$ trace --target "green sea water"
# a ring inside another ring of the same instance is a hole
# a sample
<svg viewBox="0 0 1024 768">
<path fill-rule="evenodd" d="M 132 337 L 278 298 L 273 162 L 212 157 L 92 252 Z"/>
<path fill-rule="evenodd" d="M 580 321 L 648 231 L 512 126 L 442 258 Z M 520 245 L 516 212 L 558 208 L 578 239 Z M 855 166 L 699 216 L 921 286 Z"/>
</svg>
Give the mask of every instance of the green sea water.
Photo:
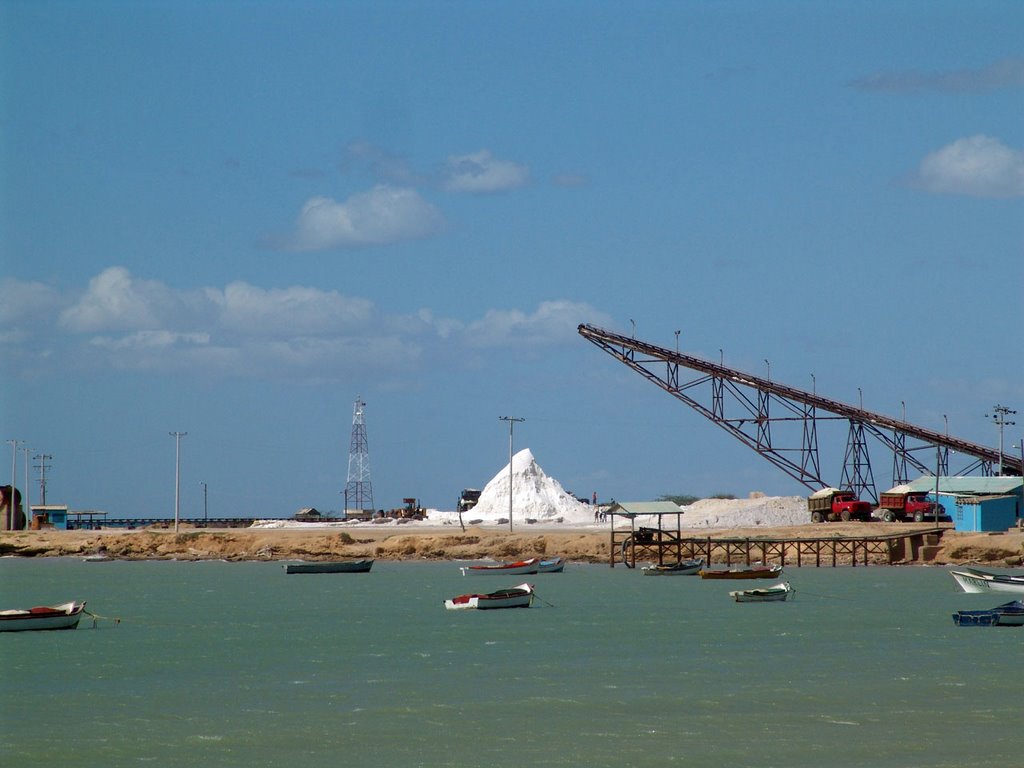
<svg viewBox="0 0 1024 768">
<path fill-rule="evenodd" d="M 956 628 L 949 615 L 956 609 L 992 607 L 1003 598 L 961 593 L 943 568 L 791 568 L 784 576 L 797 589 L 795 601 L 737 605 L 726 596 L 738 584 L 690 577 L 643 577 L 639 571 L 570 563 L 564 573 L 519 577 L 463 577 L 455 563 L 376 563 L 370 574 L 286 575 L 281 564 L 208 562 L 83 562 L 77 559 L 2 559 L 0 563 L 0 607 L 23 607 L 80 599 L 95 613 L 120 620 L 83 621 L 78 631 L 0 633 L 0 765 L 12 768 L 66 764 L 82 766 L 516 766 L 837 766 L 1022 766 L 1018 733 L 1024 628 Z M 525 580 L 535 584 L 540 600 L 529 610 L 449 612 L 442 600 L 467 591 L 489 591 Z"/>
</svg>

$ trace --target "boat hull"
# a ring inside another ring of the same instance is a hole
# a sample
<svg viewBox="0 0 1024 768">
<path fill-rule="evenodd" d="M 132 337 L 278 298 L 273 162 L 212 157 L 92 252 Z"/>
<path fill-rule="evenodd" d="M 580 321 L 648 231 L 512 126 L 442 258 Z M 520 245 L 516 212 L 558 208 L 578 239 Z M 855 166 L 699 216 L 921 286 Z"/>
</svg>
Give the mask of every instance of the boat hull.
<svg viewBox="0 0 1024 768">
<path fill-rule="evenodd" d="M 445 609 L 450 610 L 465 610 L 469 609 L 486 610 L 512 608 L 527 608 L 531 606 L 533 601 L 533 587 L 529 584 L 522 584 L 516 587 L 483 594 L 464 594 L 445 601 Z"/>
<path fill-rule="evenodd" d="M 538 573 L 540 560 L 533 558 L 528 560 L 490 565 L 478 565 L 461 567 L 462 575 L 530 575 Z"/>
<path fill-rule="evenodd" d="M 785 601 L 795 592 L 787 581 L 768 588 L 731 591 L 729 595 L 737 602 L 772 602 Z"/>
<path fill-rule="evenodd" d="M 965 592 L 972 593 L 999 592 L 1004 593 L 1024 594 L 1024 577 L 996 574 L 970 569 L 964 570 L 954 570 L 950 572 L 955 581 Z"/>
<path fill-rule="evenodd" d="M 369 572 L 375 560 L 369 560 L 340 561 L 330 562 L 304 563 L 290 564 L 286 565 L 286 574 L 294 574 L 335 573 L 365 573 Z"/>
<path fill-rule="evenodd" d="M 782 567 L 777 565 L 771 566 L 757 566 L 731 569 L 700 569 L 700 575 L 702 579 L 736 579 L 740 580 L 745 579 L 776 578 L 782 574 Z"/>
<path fill-rule="evenodd" d="M 1024 604 L 1019 599 L 987 610 L 969 610 L 959 611 L 951 615 L 954 623 L 959 626 L 1024 626 Z"/>
<path fill-rule="evenodd" d="M 697 575 L 703 567 L 704 563 L 702 558 L 697 560 L 685 561 L 670 565 L 658 565 L 646 566 L 641 569 L 643 574 L 647 576 L 660 575 Z"/>
<path fill-rule="evenodd" d="M 540 560 L 537 565 L 537 573 L 561 573 L 564 569 L 565 563 L 562 557 L 552 558 L 553 559 Z"/>
<path fill-rule="evenodd" d="M 76 629 L 78 625 L 86 603 L 71 602 L 53 606 L 42 606 L 23 610 L 19 609 L 0 611 L 0 631 L 26 631 Z"/>
</svg>

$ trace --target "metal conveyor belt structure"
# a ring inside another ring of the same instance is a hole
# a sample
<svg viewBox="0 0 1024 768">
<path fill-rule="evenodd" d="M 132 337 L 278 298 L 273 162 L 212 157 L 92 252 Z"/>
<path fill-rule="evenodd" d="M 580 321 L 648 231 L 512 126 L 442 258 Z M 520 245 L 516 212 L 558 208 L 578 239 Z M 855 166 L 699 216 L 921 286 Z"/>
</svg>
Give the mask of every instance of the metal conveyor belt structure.
<svg viewBox="0 0 1024 768">
<path fill-rule="evenodd" d="M 908 466 L 925 475 L 949 475 L 949 451 L 970 459 L 970 463 L 955 474 L 979 473 L 990 477 L 1001 458 L 1004 472 L 1022 474 L 1024 462 L 993 449 L 779 383 L 761 377 L 586 324 L 580 324 L 577 333 L 686 404 L 812 491 L 831 486 L 853 490 L 862 499 L 878 500 L 866 437 L 873 437 L 891 453 L 893 464 L 893 486 L 908 481 Z M 825 420 L 847 420 L 849 425 L 841 482 L 826 482 L 821 473 L 818 445 L 818 422 Z M 683 381 L 680 372 L 693 371 L 697 377 Z M 774 433 L 786 431 L 786 440 Z M 799 431 L 799 440 L 792 434 Z"/>
</svg>

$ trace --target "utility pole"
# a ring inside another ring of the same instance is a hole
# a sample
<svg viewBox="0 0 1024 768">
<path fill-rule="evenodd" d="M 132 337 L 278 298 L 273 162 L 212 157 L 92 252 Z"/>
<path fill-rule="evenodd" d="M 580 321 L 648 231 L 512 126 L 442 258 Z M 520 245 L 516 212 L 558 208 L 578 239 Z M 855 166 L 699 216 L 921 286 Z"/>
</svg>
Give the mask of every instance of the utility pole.
<svg viewBox="0 0 1024 768">
<path fill-rule="evenodd" d="M 513 529 L 513 469 L 512 465 L 513 453 L 513 436 L 514 424 L 518 422 L 525 422 L 525 418 L 503 416 L 498 419 L 507 422 L 509 426 L 509 524 L 510 534 Z"/>
<path fill-rule="evenodd" d="M 200 482 L 203 488 L 204 510 L 204 523 L 208 521 L 207 491 L 208 489 L 207 484 L 204 480 Z"/>
<path fill-rule="evenodd" d="M 1004 426 L 1014 425 L 1015 421 L 1010 421 L 1005 418 L 1009 415 L 1013 415 L 1018 412 L 997 404 L 993 409 L 994 413 L 986 418 L 992 419 L 999 429 L 999 456 L 998 475 L 1003 476 L 1003 430 Z"/>
<path fill-rule="evenodd" d="M 16 464 L 18 444 L 26 441 L 15 439 L 8 439 L 7 441 L 12 447 L 12 465 L 10 490 L 7 507 L 7 516 L 3 526 L 3 530 L 14 530 L 14 526 L 16 514 L 15 500 L 16 486 Z"/>
<path fill-rule="evenodd" d="M 25 481 L 24 486 L 25 490 L 23 496 L 23 501 L 26 524 L 26 528 L 30 526 L 31 522 L 31 510 L 29 484 L 29 454 L 31 449 L 23 447 L 25 465 L 24 472 Z"/>
<path fill-rule="evenodd" d="M 174 529 L 177 534 L 179 527 L 180 495 L 180 444 L 181 438 L 187 435 L 187 432 L 169 432 L 169 435 L 175 438 L 176 442 L 175 482 L 175 525 Z"/>
<path fill-rule="evenodd" d="M 46 462 L 53 459 L 52 455 L 42 454 L 38 454 L 33 458 L 39 462 L 35 467 L 39 472 L 40 498 L 40 504 L 46 506 L 46 475 L 48 467 Z"/>
</svg>

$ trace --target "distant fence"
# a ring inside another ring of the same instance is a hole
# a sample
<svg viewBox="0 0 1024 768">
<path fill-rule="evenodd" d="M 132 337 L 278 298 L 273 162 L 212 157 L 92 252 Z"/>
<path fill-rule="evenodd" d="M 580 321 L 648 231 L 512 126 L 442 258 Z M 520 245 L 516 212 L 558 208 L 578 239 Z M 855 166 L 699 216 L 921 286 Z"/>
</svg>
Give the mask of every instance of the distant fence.
<svg viewBox="0 0 1024 768">
<path fill-rule="evenodd" d="M 175 520 L 164 518 L 124 518 L 120 519 L 87 520 L 77 521 L 68 520 L 68 530 L 96 530 L 102 528 L 121 528 L 130 529 L 147 527 L 168 528 L 173 528 Z M 184 525 L 195 528 L 248 528 L 257 520 L 286 521 L 296 522 L 294 518 L 277 518 L 269 517 L 251 518 L 231 517 L 233 518 L 179 518 L 179 525 Z M 316 522 L 344 522 L 344 518 L 321 517 Z"/>
</svg>

